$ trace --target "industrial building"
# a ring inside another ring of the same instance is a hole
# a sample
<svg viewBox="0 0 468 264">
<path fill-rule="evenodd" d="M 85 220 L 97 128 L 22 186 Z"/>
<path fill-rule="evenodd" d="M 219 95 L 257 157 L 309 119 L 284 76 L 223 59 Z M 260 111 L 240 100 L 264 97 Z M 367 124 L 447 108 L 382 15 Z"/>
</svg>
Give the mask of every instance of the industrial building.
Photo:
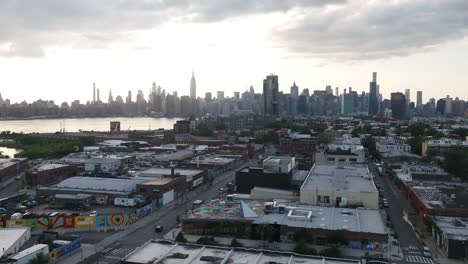
<svg viewBox="0 0 468 264">
<path fill-rule="evenodd" d="M 277 189 L 283 189 L 287 190 L 292 189 L 291 181 L 294 173 L 297 169 L 297 166 L 294 157 L 272 156 L 263 160 L 262 165 L 258 166 L 244 167 L 236 172 L 236 192 L 248 194 L 255 187 L 261 187 Z"/>
<path fill-rule="evenodd" d="M 367 165 L 362 164 L 342 165 L 320 164 L 315 164 L 310 171 L 300 190 L 300 202 L 304 204 L 337 207 L 362 207 L 378 209 L 378 191 L 373 181 L 371 174 L 368 169 Z"/>
<path fill-rule="evenodd" d="M 191 264 L 220 263 L 236 263 L 251 264 L 266 263 L 311 264 L 361 264 L 361 260 L 355 260 L 335 258 L 329 258 L 318 256 L 310 256 L 300 255 L 290 252 L 271 251 L 267 250 L 240 248 L 235 248 L 216 246 L 211 246 L 192 244 L 177 244 L 172 242 L 161 240 L 151 240 L 139 247 L 122 259 L 121 263 L 126 264 L 166 263 Z"/>
<path fill-rule="evenodd" d="M 30 228 L 0 228 L 0 258 L 19 252 L 21 247 L 30 239 L 31 235 Z"/>
<path fill-rule="evenodd" d="M 16 158 L 12 159 L 0 159 L 0 185 L 3 185 L 3 182 L 8 180 L 19 174 L 21 172 L 27 167 L 28 163 L 28 159 L 22 158 Z"/>
<path fill-rule="evenodd" d="M 148 178 L 155 179 L 163 177 L 167 177 L 169 176 L 176 177 L 183 176 L 186 181 L 186 189 L 191 190 L 196 187 L 203 183 L 208 174 L 207 170 L 199 169 L 189 169 L 174 167 L 169 168 L 151 168 L 147 170 L 137 172 L 138 177 L 143 178 Z"/>
<path fill-rule="evenodd" d="M 75 176 L 78 170 L 75 166 L 71 165 L 63 164 L 49 163 L 47 164 L 43 164 L 37 167 L 32 170 L 32 185 L 35 186 L 42 185 L 40 186 L 45 186 L 58 183 L 70 177 Z"/>
<path fill-rule="evenodd" d="M 111 178 L 89 177 L 82 177 L 71 177 L 55 185 L 44 187 L 39 187 L 37 190 L 37 196 L 54 196 L 57 194 L 89 194 L 95 196 L 104 196 L 109 198 L 122 197 L 128 197 L 135 192 L 137 185 L 148 181 L 148 179 L 141 178 L 135 179 L 119 179 Z"/>
<path fill-rule="evenodd" d="M 431 216 L 430 220 L 432 232 L 432 236 L 437 245 L 445 254 L 448 258 L 455 259 L 467 259 L 468 255 L 468 219 L 464 217 Z"/>
</svg>

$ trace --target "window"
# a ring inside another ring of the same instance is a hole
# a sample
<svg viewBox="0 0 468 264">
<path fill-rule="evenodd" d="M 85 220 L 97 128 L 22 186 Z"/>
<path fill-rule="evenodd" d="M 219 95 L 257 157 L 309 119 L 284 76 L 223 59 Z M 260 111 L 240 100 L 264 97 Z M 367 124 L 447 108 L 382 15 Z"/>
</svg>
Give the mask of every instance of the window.
<svg viewBox="0 0 468 264">
<path fill-rule="evenodd" d="M 322 195 L 318 195 L 317 198 L 318 203 L 324 204 L 328 204 L 330 203 L 330 199 L 329 196 Z"/>
</svg>

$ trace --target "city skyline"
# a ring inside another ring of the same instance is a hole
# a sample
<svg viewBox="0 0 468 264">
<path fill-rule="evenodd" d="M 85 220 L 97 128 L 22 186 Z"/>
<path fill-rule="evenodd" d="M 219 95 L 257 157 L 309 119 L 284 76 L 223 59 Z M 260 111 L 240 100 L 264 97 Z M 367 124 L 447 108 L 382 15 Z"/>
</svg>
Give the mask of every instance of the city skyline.
<svg viewBox="0 0 468 264">
<path fill-rule="evenodd" d="M 103 96 L 111 89 L 113 94 L 124 96 L 128 90 L 148 90 L 154 80 L 167 91 L 177 91 L 179 95 L 188 95 L 187 77 L 193 68 L 197 75 L 197 95 L 223 90 L 228 95 L 254 87 L 257 91 L 262 89 L 262 81 L 265 74 L 273 73 L 279 76 L 279 90 L 287 93 L 294 80 L 301 89 L 319 90 L 328 85 L 360 91 L 368 91 L 370 72 L 379 71 L 380 90 L 385 98 L 390 98 L 390 93 L 407 89 L 424 91 L 425 98 L 443 98 L 448 94 L 453 97 L 468 98 L 468 77 L 464 71 L 468 66 L 468 62 L 459 59 L 468 56 L 467 23 L 468 2 L 462 0 L 442 1 L 433 0 L 423 1 L 301 1 L 297 0 L 279 1 L 267 4 L 263 1 L 231 2 L 224 4 L 215 1 L 191 2 L 137 1 L 57 1 L 34 3 L 22 1 L 0 3 L 1 24 L 9 27 L 2 27 L 0 38 L 0 93 L 13 101 L 49 99 L 59 102 L 75 99 L 89 101 L 89 84 L 96 81 Z"/>
</svg>

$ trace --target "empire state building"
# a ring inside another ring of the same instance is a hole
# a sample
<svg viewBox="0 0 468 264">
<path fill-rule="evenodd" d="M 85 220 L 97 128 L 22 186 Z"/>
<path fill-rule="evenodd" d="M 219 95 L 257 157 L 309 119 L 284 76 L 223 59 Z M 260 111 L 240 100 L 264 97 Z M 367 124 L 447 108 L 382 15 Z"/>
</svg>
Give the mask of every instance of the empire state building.
<svg viewBox="0 0 468 264">
<path fill-rule="evenodd" d="M 191 99 L 196 99 L 196 82 L 193 71 L 192 74 L 192 76 L 190 82 L 190 95 Z"/>
</svg>

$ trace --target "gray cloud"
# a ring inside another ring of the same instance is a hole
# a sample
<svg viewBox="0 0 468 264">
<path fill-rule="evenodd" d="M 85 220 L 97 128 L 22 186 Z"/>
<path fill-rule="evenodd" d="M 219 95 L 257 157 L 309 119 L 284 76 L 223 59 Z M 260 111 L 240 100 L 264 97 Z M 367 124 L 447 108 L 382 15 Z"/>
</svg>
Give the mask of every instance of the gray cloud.
<svg viewBox="0 0 468 264">
<path fill-rule="evenodd" d="M 449 41 L 461 39 L 468 35 L 468 0 L 414 0 L 397 2 L 387 1 L 355 1 L 332 11 L 326 11 L 314 9 L 307 10 L 294 22 L 272 32 L 273 41 L 295 53 L 304 55 L 337 60 L 366 60 L 383 58 L 395 56 L 405 56 L 438 48 Z"/>
<path fill-rule="evenodd" d="M 219 0 L 80 0 L 1 0 L 0 5 L 0 46 L 9 44 L 10 49 L 0 51 L 0 56 L 18 56 L 35 57 L 44 55 L 44 48 L 58 46 L 81 46 L 89 48 L 101 48 L 118 41 L 126 42 L 131 41 L 135 31 L 153 28 L 166 21 L 179 18 L 185 18 L 193 22 L 215 22 L 234 16 L 290 10 L 292 8 L 303 6 L 320 6 L 332 3 L 341 3 L 345 0 Z"/>
</svg>

